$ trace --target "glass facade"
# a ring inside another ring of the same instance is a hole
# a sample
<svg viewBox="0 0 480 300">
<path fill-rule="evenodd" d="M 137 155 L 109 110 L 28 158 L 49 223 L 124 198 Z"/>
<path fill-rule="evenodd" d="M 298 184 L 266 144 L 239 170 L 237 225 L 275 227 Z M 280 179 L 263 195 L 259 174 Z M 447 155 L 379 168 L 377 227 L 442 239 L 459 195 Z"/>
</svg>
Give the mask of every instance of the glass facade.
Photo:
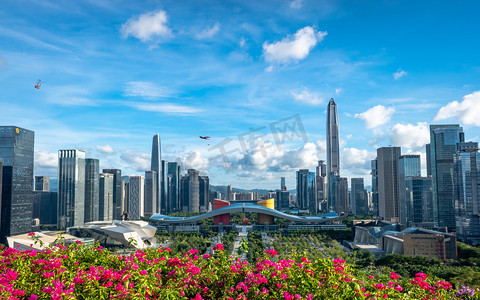
<svg viewBox="0 0 480 300">
<path fill-rule="evenodd" d="M 401 224 L 407 224 L 408 215 L 411 208 L 409 205 L 408 196 L 406 192 L 406 177 L 413 177 L 411 176 L 420 177 L 421 175 L 421 168 L 420 155 L 403 155 L 399 157 L 398 164 L 398 180 L 399 196 L 400 220 Z"/>
<path fill-rule="evenodd" d="M 480 242 L 479 214 L 480 198 L 480 179 L 479 175 L 480 169 L 480 153 L 478 153 L 478 143 L 470 142 L 466 143 L 457 143 L 457 151 L 454 157 L 454 199 L 456 214 L 456 226 L 457 234 L 463 241 L 476 244 Z"/>
<path fill-rule="evenodd" d="M 34 155 L 34 132 L 29 130 L 12 126 L 0 126 L 0 160 L 3 164 L 1 209 L 0 220 L 0 237 L 4 242 L 6 236 L 28 233 L 31 229 L 33 208 L 33 177 Z"/>
<path fill-rule="evenodd" d="M 433 216 L 431 208 L 432 206 L 432 190 L 431 192 L 432 181 L 432 177 L 405 177 L 405 192 L 404 194 L 406 198 L 406 209 L 405 226 L 412 226 L 412 224 L 426 222 L 433 222 Z"/>
<path fill-rule="evenodd" d="M 312 213 L 317 211 L 318 207 L 315 195 L 315 173 L 311 172 L 307 169 L 302 169 L 297 172 L 297 205 L 299 209 L 307 209 Z"/>
<path fill-rule="evenodd" d="M 57 192 L 53 192 L 33 191 L 34 198 L 33 213 L 33 218 L 40 218 L 40 224 L 57 225 Z"/>
<path fill-rule="evenodd" d="M 379 216 L 378 201 L 378 176 L 377 159 L 375 159 L 371 161 L 371 165 L 372 185 L 372 197 L 373 215 L 375 216 Z"/>
<path fill-rule="evenodd" d="M 57 226 L 60 230 L 64 230 L 68 227 L 76 226 L 80 226 L 84 224 L 85 216 L 85 152 L 71 149 L 73 150 L 59 150 L 58 157 L 58 211 Z"/>
<path fill-rule="evenodd" d="M 364 186 L 364 178 L 351 178 L 351 207 L 353 215 L 362 216 L 368 215 L 368 201 L 366 193 Z"/>
<path fill-rule="evenodd" d="M 99 221 L 99 160 L 95 159 L 87 158 L 85 161 L 85 222 Z"/>
<path fill-rule="evenodd" d="M 34 190 L 37 191 L 49 192 L 50 190 L 50 178 L 46 176 L 35 176 L 35 179 Z"/>
<path fill-rule="evenodd" d="M 144 213 L 147 217 L 151 216 L 155 213 L 158 212 L 156 204 L 157 204 L 156 185 L 157 180 L 156 182 L 157 173 L 154 171 L 145 171 L 145 200 Z"/>
<path fill-rule="evenodd" d="M 322 211 L 327 211 L 328 209 L 327 194 L 327 170 L 325 162 L 323 160 L 319 160 L 321 161 L 318 161 L 318 165 L 316 168 L 316 176 L 315 183 L 317 203 Z"/>
<path fill-rule="evenodd" d="M 110 221 L 114 220 L 113 215 L 114 217 L 114 211 L 113 196 L 115 191 L 114 186 L 114 181 L 115 175 L 110 173 L 103 173 L 99 175 L 99 221 Z"/>
<path fill-rule="evenodd" d="M 378 149 L 377 150 L 378 183 L 378 190 L 379 216 L 383 219 L 390 222 L 399 222 L 400 210 L 399 203 L 398 172 L 399 158 L 401 155 L 401 147 L 383 147 Z"/>
<path fill-rule="evenodd" d="M 162 169 L 161 148 L 161 143 L 159 134 L 155 134 L 153 138 L 152 144 L 151 165 L 151 169 L 157 173 L 156 192 L 156 205 L 158 212 L 161 212 L 163 208 L 161 204 L 162 200 L 161 198 L 162 192 L 162 183 L 161 183 L 163 171 Z"/>
<path fill-rule="evenodd" d="M 113 219 L 115 220 L 119 220 L 121 219 L 122 209 L 122 191 L 123 193 L 122 181 L 121 177 L 122 177 L 120 169 L 103 169 L 103 173 L 107 173 L 112 174 L 114 175 L 113 180 Z"/>
<path fill-rule="evenodd" d="M 140 219 L 141 216 L 143 216 L 144 206 L 144 177 L 140 176 L 131 176 L 129 180 L 129 189 L 128 214 L 129 218 L 134 220 L 136 219 Z"/>
<path fill-rule="evenodd" d="M 167 183 L 168 187 L 167 194 L 167 213 L 178 211 L 181 211 L 180 194 L 181 181 L 180 166 L 177 162 L 168 162 L 168 166 Z"/>
<path fill-rule="evenodd" d="M 435 221 L 441 227 L 447 227 L 452 231 L 456 229 L 454 198 L 453 176 L 454 162 L 454 155 L 456 152 L 456 144 L 464 141 L 464 137 L 463 128 L 458 125 L 430 125 L 430 153 L 432 177 L 433 211 Z"/>
</svg>

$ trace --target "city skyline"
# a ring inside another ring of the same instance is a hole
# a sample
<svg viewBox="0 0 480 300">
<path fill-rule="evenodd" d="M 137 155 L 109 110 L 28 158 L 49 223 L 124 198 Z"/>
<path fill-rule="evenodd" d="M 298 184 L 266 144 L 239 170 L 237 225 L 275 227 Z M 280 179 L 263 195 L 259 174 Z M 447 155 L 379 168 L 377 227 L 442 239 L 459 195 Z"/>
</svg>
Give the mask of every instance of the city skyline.
<svg viewBox="0 0 480 300">
<path fill-rule="evenodd" d="M 77 149 L 85 151 L 86 157 L 99 159 L 101 169 L 120 169 L 124 175 L 141 176 L 150 169 L 152 135 L 159 133 L 162 141 L 162 159 L 180 164 L 183 175 L 191 167 L 208 176 L 213 185 L 232 185 L 238 188 L 279 189 L 280 177 L 285 177 L 288 189 L 295 189 L 295 171 L 302 169 L 314 170 L 319 160 L 326 160 L 326 106 L 333 97 L 338 107 L 341 175 L 348 178 L 364 178 L 365 186 L 371 185 L 370 161 L 375 158 L 377 147 L 402 146 L 402 154 L 421 154 L 422 177 L 426 175 L 425 144 L 430 141 L 429 124 L 458 124 L 465 130 L 465 141 L 478 141 L 480 137 L 479 123 L 476 116 L 480 109 L 480 59 L 476 52 L 480 43 L 476 13 L 480 4 L 470 1 L 452 4 L 446 1 L 431 3 L 347 3 L 340 1 L 294 1 L 272 2 L 181 2 L 94 2 L 59 4 L 55 1 L 32 3 L 8 0 L 0 13 L 0 39 L 4 42 L 0 54 L 0 101 L 2 126 L 18 126 L 35 132 L 35 175 L 56 177 L 59 149 Z M 295 126 L 298 134 L 291 139 L 277 139 L 271 125 L 283 120 Z M 225 157 L 214 147 L 229 140 L 230 153 Z M 43 82 L 38 90 L 33 86 L 39 78 Z M 211 136 L 209 141 L 198 136 Z"/>
</svg>

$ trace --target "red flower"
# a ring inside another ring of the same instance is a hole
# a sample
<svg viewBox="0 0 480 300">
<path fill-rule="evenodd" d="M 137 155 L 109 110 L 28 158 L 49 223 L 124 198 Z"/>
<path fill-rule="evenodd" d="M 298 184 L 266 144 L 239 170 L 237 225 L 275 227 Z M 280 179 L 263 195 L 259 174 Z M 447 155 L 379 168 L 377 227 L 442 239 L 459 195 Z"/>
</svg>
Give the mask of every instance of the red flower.
<svg viewBox="0 0 480 300">
<path fill-rule="evenodd" d="M 213 247 L 214 252 L 215 251 L 220 250 L 224 250 L 224 248 L 223 244 L 217 244 L 217 245 Z"/>
</svg>

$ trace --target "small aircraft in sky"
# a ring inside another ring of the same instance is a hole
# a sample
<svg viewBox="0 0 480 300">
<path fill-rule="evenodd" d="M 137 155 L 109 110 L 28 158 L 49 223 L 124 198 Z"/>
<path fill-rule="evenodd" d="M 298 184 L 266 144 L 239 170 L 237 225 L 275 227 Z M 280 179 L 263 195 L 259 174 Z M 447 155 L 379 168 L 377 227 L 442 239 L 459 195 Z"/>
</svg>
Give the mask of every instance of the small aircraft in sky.
<svg viewBox="0 0 480 300">
<path fill-rule="evenodd" d="M 199 136 L 200 138 L 205 140 L 209 140 L 211 138 L 208 136 Z"/>
<path fill-rule="evenodd" d="M 38 89 L 41 87 L 41 83 L 42 85 L 40 78 L 35 84 L 35 88 Z"/>
</svg>

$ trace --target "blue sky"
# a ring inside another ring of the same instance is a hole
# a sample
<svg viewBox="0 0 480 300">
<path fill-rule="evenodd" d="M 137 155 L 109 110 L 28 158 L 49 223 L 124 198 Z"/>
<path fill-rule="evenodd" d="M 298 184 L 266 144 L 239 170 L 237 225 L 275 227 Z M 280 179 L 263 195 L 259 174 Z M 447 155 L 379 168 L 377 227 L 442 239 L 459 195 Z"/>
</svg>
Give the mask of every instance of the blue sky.
<svg viewBox="0 0 480 300">
<path fill-rule="evenodd" d="M 153 134 L 160 133 L 163 159 L 181 162 L 183 170 L 194 167 L 209 175 L 211 185 L 230 184 L 242 188 L 279 188 L 281 176 L 286 176 L 289 189 L 295 189 L 295 171 L 302 167 L 314 170 L 317 160 L 325 160 L 326 105 L 331 97 L 335 99 L 339 112 L 341 146 L 341 176 L 364 177 L 366 184 L 370 184 L 370 160 L 376 156 L 376 148 L 391 145 L 402 146 L 402 153 L 420 153 L 425 167 L 424 145 L 429 141 L 428 124 L 462 124 L 467 140 L 479 141 L 480 135 L 480 36 L 479 3 L 475 1 L 216 1 L 39 1 L 5 0 L 0 11 L 0 125 L 15 125 L 35 131 L 35 175 L 56 176 L 57 150 L 73 148 L 85 150 L 88 156 L 100 159 L 101 168 L 121 168 L 123 175 L 143 174 L 148 168 Z M 271 130 L 288 126 L 294 130 L 286 135 Z M 43 82 L 40 89 L 33 88 L 38 78 Z M 199 135 L 212 137 L 210 141 L 199 140 Z M 223 145 L 228 155 L 221 154 L 219 145 Z"/>
</svg>

